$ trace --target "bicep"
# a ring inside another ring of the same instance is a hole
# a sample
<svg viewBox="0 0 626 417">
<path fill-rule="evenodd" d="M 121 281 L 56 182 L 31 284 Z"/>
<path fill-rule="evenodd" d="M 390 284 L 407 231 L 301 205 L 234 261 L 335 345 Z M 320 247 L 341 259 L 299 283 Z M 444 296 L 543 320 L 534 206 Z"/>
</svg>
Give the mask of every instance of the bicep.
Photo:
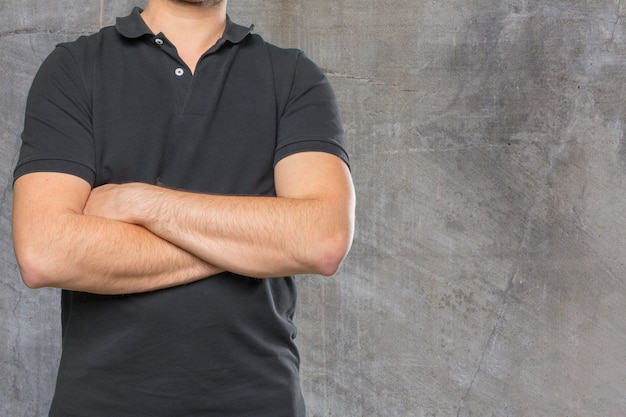
<svg viewBox="0 0 626 417">
<path fill-rule="evenodd" d="M 355 198 L 351 175 L 345 162 L 333 154 L 321 152 L 302 152 L 285 157 L 276 165 L 275 180 L 277 197 L 291 199 L 295 211 L 288 213 L 296 227 L 295 236 L 296 246 L 305 261 L 308 271 L 328 276 L 335 273 L 351 247 L 354 232 Z"/>
<path fill-rule="evenodd" d="M 275 170 L 275 183 L 277 196 L 291 198 L 308 198 L 324 200 L 353 209 L 354 201 L 354 190 L 349 168 L 343 160 L 333 154 L 322 152 L 299 152 L 286 157 L 277 163 Z"/>
<path fill-rule="evenodd" d="M 67 174 L 42 172 L 26 174 L 15 180 L 12 217 L 13 227 L 13 241 L 15 253 L 24 282 L 31 288 L 36 288 L 47 285 L 46 276 L 54 266 L 58 266 L 59 244 L 65 246 L 63 234 L 73 231 L 73 223 L 67 221 L 73 216 L 80 215 L 90 192 L 91 186 L 86 182 L 78 177 Z"/>
<path fill-rule="evenodd" d="M 81 214 L 90 192 L 91 187 L 85 180 L 73 175 L 49 172 L 37 172 L 23 175 L 16 180 L 14 186 L 13 211 L 13 231 L 16 245 L 30 237 L 35 238 L 39 228 L 54 220 L 56 216 L 68 213 Z"/>
</svg>

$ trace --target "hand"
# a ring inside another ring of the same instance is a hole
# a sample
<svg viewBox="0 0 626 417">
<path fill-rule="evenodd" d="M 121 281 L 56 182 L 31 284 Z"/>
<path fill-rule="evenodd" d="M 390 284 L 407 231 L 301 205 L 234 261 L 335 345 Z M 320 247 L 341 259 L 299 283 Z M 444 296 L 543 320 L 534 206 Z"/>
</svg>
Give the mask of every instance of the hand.
<svg viewBox="0 0 626 417">
<path fill-rule="evenodd" d="M 88 215 L 96 216 L 128 223 L 136 223 L 133 220 L 133 209 L 135 209 L 142 189 L 150 186 L 145 184 L 137 183 L 130 183 L 126 184 L 109 184 L 103 185 L 92 190 L 90 194 L 83 210 L 83 214 Z"/>
</svg>

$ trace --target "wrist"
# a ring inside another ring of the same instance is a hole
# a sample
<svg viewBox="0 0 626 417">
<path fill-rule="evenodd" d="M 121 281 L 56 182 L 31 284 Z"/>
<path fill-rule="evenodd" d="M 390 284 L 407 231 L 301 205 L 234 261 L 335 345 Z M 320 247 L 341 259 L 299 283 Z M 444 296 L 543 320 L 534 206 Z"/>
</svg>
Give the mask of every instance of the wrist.
<svg viewBox="0 0 626 417">
<path fill-rule="evenodd" d="M 160 213 L 162 209 L 164 196 L 164 189 L 159 186 L 141 183 L 131 183 L 127 185 L 129 194 L 127 195 L 129 203 L 127 209 L 128 222 L 139 225 L 147 228 L 163 216 Z"/>
</svg>

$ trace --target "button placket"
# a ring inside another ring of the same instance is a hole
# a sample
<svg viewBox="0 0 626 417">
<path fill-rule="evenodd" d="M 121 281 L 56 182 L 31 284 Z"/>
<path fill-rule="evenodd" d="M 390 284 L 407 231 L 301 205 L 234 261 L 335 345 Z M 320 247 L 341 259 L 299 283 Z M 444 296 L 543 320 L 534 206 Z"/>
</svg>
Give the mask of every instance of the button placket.
<svg viewBox="0 0 626 417">
<path fill-rule="evenodd" d="M 174 94 L 178 108 L 181 113 L 185 112 L 185 107 L 193 81 L 193 73 L 187 68 L 178 55 L 175 48 L 167 39 L 164 35 L 159 34 L 155 36 L 150 40 L 153 45 L 158 48 L 161 52 L 163 66 L 168 78 L 172 84 Z"/>
</svg>

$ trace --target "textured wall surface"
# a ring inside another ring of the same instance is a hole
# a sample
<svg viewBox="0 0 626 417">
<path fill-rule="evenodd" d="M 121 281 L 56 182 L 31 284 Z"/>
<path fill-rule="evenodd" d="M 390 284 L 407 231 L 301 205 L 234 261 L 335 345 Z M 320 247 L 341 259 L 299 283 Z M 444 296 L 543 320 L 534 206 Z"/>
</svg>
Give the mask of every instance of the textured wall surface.
<svg viewBox="0 0 626 417">
<path fill-rule="evenodd" d="M 620 1 L 495 0 L 288 1 L 230 0 L 230 17 L 243 24 L 256 23 L 256 31 L 276 44 L 303 48 L 327 73 L 339 98 L 358 196 L 357 231 L 352 252 L 336 278 L 302 277 L 300 281 L 299 335 L 303 361 L 304 389 L 310 416 L 405 416 L 614 417 L 626 415 L 626 89 L 626 5 Z M 129 11 L 132 1 L 0 0 L 0 257 L 0 416 L 43 416 L 50 400 L 60 348 L 58 291 L 26 289 L 19 280 L 10 242 L 11 174 L 17 155 L 26 93 L 36 70 L 55 43 L 94 31 Z"/>
</svg>

